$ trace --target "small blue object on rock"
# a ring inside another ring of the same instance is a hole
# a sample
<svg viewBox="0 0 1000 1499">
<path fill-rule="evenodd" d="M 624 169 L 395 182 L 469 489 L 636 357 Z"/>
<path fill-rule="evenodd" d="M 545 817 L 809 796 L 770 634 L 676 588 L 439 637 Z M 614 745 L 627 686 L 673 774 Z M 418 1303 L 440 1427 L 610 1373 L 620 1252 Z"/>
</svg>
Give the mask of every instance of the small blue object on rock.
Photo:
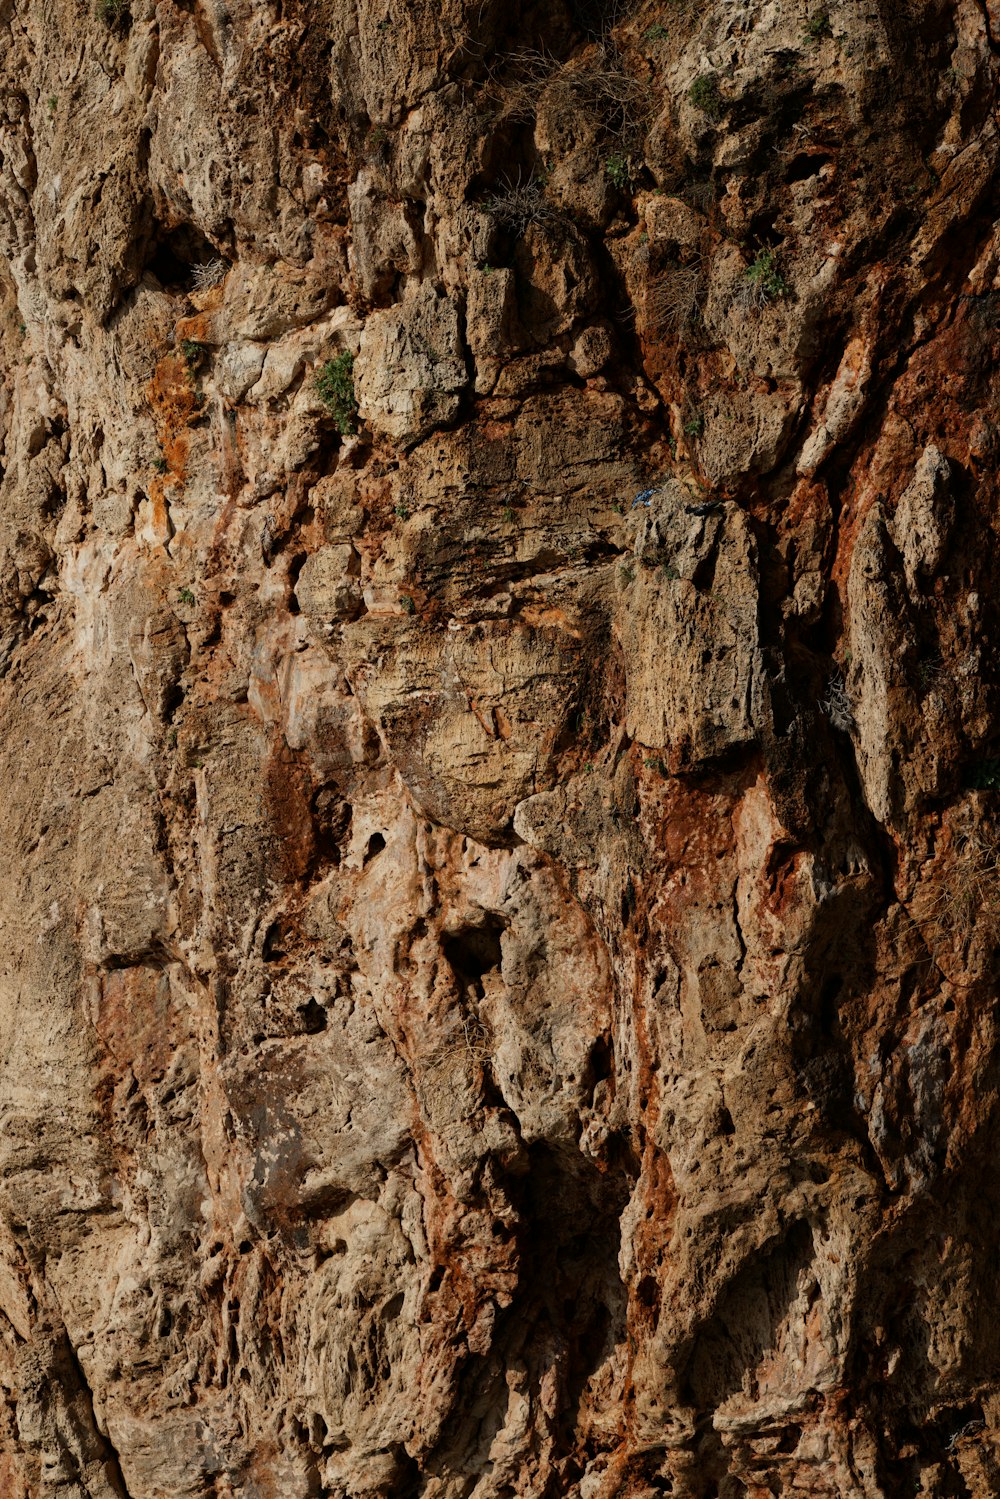
<svg viewBox="0 0 1000 1499">
<path fill-rule="evenodd" d="M 649 507 L 652 496 L 657 492 L 655 488 L 650 488 L 640 491 L 634 498 L 631 508 L 636 508 L 636 506 L 643 505 Z"/>
</svg>

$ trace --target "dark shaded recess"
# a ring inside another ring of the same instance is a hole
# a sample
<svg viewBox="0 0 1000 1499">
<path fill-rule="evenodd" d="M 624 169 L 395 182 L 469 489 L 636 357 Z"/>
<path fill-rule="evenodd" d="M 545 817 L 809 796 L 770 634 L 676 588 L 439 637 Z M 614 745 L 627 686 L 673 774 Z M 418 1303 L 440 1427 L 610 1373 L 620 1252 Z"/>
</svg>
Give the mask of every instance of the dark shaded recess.
<svg viewBox="0 0 1000 1499">
<path fill-rule="evenodd" d="M 820 151 L 802 153 L 793 158 L 786 169 L 785 174 L 785 181 L 790 185 L 798 182 L 807 180 L 819 173 L 823 167 L 829 165 L 832 159 L 827 153 Z"/>
<path fill-rule="evenodd" d="M 271 924 L 265 934 L 262 946 L 262 958 L 265 963 L 279 961 L 287 957 L 287 940 L 288 934 L 283 930 L 283 925 L 280 920 Z"/>
<path fill-rule="evenodd" d="M 748 1377 L 753 1388 L 755 1370 L 777 1348 L 779 1329 L 799 1291 L 799 1275 L 813 1260 L 813 1233 L 807 1222 L 792 1223 L 782 1243 L 761 1249 L 725 1287 L 713 1315 L 695 1333 L 681 1384 L 681 1399 L 698 1413 L 694 1445 L 698 1456 L 697 1487 L 691 1489 L 691 1499 L 715 1499 L 721 1495 L 734 1497 L 742 1491 L 728 1475 L 730 1455 L 711 1421 L 715 1409 L 743 1387 Z"/>
<path fill-rule="evenodd" d="M 507 1178 L 505 1187 L 516 1213 L 518 1255 L 523 1268 L 518 1297 L 498 1318 L 494 1351 L 488 1360 L 471 1357 L 462 1397 L 445 1430 L 439 1453 L 448 1453 L 453 1442 L 456 1462 L 468 1460 L 467 1412 L 471 1406 L 492 1398 L 498 1358 L 502 1364 L 524 1358 L 536 1388 L 554 1355 L 564 1373 L 559 1423 L 564 1442 L 563 1456 L 568 1461 L 575 1445 L 578 1407 L 585 1384 L 610 1348 L 624 1336 L 626 1298 L 618 1270 L 619 1220 L 635 1177 L 616 1163 L 603 1172 L 572 1146 L 556 1147 L 538 1141 L 529 1147 L 529 1168 Z M 441 945 L 465 1001 L 471 1007 L 484 996 L 484 977 L 500 968 L 503 922 L 493 913 L 483 912 L 482 919 L 447 935 Z M 583 1081 L 592 1088 L 613 1073 L 613 1058 L 607 1038 L 596 1039 Z M 496 1085 L 488 1085 L 485 1091 L 495 1105 L 506 1108 Z M 498 1223 L 497 1232 L 506 1237 L 508 1226 Z"/>
<path fill-rule="evenodd" d="M 994 1387 L 1000 1376 L 1000 1251 L 995 1227 L 1000 1219 L 1000 1181 L 996 1168 L 996 1142 L 1000 1125 L 1000 1108 L 994 1104 L 981 1119 L 961 1161 L 872 1246 L 867 1263 L 859 1266 L 860 1297 L 854 1320 L 855 1336 L 845 1371 L 845 1388 L 853 1392 L 857 1413 L 872 1425 L 880 1455 L 877 1477 L 888 1497 L 903 1499 L 919 1492 L 921 1469 L 941 1464 L 938 1493 L 950 1499 L 974 1499 L 1000 1493 L 1000 1466 L 991 1444 L 976 1444 L 983 1414 L 976 1392 Z M 956 1305 L 959 1329 L 964 1329 L 961 1375 L 944 1387 L 930 1348 L 930 1331 L 947 1302 L 949 1288 L 962 1290 Z M 972 1494 L 962 1478 L 958 1458 L 960 1448 L 977 1451 L 990 1486 Z M 1000 1079 L 1000 1057 L 996 1044 L 979 1082 L 980 1096 L 996 1099 Z"/>
<path fill-rule="evenodd" d="M 541 1141 L 529 1148 L 529 1171 L 508 1180 L 507 1188 L 517 1212 L 517 1241 L 521 1266 L 520 1289 L 512 1305 L 498 1315 L 493 1350 L 488 1357 L 470 1356 L 459 1402 L 446 1425 L 437 1451 L 439 1460 L 469 1463 L 468 1410 L 477 1407 L 496 1407 L 502 1399 L 497 1370 L 523 1359 L 534 1391 L 555 1362 L 561 1373 L 561 1400 L 557 1418 L 559 1439 L 554 1457 L 564 1482 L 578 1476 L 578 1416 L 581 1397 L 588 1379 L 625 1332 L 626 1296 L 618 1268 L 619 1220 L 634 1180 L 618 1169 L 603 1173 L 573 1148 L 556 1149 Z"/>
<path fill-rule="evenodd" d="M 482 1000 L 484 995 L 483 976 L 489 972 L 499 969 L 501 964 L 501 936 L 505 925 L 494 915 L 487 913 L 483 924 L 464 928 L 445 937 L 442 944 L 444 954 L 463 992 Z"/>
<path fill-rule="evenodd" d="M 319 788 L 314 794 L 312 803 L 313 833 L 319 861 L 338 866 L 342 861 L 344 845 L 348 839 L 353 815 L 352 805 L 343 797 L 339 787 L 327 785 Z"/>
<path fill-rule="evenodd" d="M 306 1003 L 297 1009 L 302 1022 L 302 1029 L 307 1034 L 317 1034 L 326 1030 L 328 1021 L 326 1011 L 318 1002 L 315 997 L 311 997 Z"/>
<path fill-rule="evenodd" d="M 165 291 L 189 291 L 192 275 L 197 266 L 206 265 L 219 258 L 219 251 L 200 231 L 190 224 L 183 224 L 169 230 L 154 220 L 148 242 L 142 258 L 141 269 L 153 275 Z"/>
<path fill-rule="evenodd" d="M 614 26 L 619 24 L 639 7 L 634 0 L 569 0 L 568 11 L 572 24 L 589 39 L 598 40 L 605 38 Z"/>
<path fill-rule="evenodd" d="M 363 862 L 364 866 L 385 849 L 386 845 L 386 841 L 383 835 L 379 833 L 374 833 L 369 838 L 365 852 Z"/>
</svg>

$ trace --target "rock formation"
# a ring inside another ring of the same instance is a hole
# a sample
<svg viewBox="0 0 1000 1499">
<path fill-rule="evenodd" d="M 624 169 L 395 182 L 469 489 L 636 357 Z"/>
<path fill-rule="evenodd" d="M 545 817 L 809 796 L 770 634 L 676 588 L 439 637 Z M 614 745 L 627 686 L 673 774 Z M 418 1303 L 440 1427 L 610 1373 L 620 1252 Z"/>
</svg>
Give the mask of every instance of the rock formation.
<svg viewBox="0 0 1000 1499">
<path fill-rule="evenodd" d="M 880 1499 L 1000 1495 L 1000 1032 L 1000 548 L 1000 3 L 972 0 L 97 0 L 0 0 L 0 1492 L 4 1499 Z"/>
</svg>

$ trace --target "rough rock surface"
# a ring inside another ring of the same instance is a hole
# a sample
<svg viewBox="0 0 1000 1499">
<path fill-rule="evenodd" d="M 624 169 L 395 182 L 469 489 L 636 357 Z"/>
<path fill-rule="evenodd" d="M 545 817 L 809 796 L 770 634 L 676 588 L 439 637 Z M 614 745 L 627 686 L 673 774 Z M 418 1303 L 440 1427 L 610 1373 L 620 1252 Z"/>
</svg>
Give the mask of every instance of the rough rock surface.
<svg viewBox="0 0 1000 1499">
<path fill-rule="evenodd" d="M 5 1499 L 775 1499 L 980 1499 L 1000 1493 L 1000 1342 L 997 981 L 1000 950 L 1000 197 L 1000 6 L 992 0 L 408 0 L 0 0 L 0 1491 Z"/>
</svg>

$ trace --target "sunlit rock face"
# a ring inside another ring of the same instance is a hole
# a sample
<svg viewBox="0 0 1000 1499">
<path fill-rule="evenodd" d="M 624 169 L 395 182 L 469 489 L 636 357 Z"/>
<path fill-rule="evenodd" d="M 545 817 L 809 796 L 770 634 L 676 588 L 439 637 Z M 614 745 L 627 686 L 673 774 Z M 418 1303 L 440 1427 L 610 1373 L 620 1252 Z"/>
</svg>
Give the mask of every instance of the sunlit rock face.
<svg viewBox="0 0 1000 1499">
<path fill-rule="evenodd" d="M 0 0 L 0 1493 L 4 1499 L 978 1499 L 1000 1493 L 997 958 L 1000 951 L 999 205 L 1000 10 L 988 0 L 644 3 L 319 0 Z"/>
</svg>

